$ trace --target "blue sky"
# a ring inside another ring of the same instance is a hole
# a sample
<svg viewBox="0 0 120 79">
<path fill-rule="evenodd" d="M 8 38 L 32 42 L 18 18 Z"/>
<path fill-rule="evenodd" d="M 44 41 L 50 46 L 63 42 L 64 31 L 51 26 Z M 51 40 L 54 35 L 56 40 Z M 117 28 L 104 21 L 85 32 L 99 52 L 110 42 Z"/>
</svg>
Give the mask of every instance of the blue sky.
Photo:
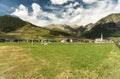
<svg viewBox="0 0 120 79">
<path fill-rule="evenodd" d="M 17 7 L 21 4 L 22 4 L 29 8 L 30 10 L 31 8 L 32 3 L 37 3 L 44 7 L 46 5 L 51 2 L 48 0 L 0 0 L 0 15 L 4 15 L 12 13 L 15 9 Z"/>
<path fill-rule="evenodd" d="M 0 15 L 11 15 L 16 16 L 24 20 L 32 23 L 39 26 L 45 26 L 49 24 L 72 24 L 85 25 L 90 23 L 94 23 L 103 17 L 104 17 L 112 13 L 120 13 L 120 0 L 0 0 Z"/>
</svg>

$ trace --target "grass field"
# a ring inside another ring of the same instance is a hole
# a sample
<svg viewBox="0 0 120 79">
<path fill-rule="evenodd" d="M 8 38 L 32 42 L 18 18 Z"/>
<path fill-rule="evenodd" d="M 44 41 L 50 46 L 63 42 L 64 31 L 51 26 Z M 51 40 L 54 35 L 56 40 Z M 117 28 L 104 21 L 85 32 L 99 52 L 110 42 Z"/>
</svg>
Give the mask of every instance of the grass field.
<svg viewBox="0 0 120 79">
<path fill-rule="evenodd" d="M 119 64 L 120 58 L 120 50 L 113 44 L 93 44 L 95 43 L 87 44 L 69 44 L 53 43 L 46 45 L 45 45 L 38 43 L 34 44 L 22 43 L 0 43 L 0 79 L 120 79 L 120 62 Z"/>
</svg>

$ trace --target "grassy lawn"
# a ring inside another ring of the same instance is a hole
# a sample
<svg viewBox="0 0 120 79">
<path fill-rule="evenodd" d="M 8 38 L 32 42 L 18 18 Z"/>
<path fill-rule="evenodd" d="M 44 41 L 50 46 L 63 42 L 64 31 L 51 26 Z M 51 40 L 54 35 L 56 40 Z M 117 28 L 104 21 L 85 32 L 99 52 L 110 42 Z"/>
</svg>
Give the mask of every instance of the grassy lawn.
<svg viewBox="0 0 120 79">
<path fill-rule="evenodd" d="M 22 43 L 0 43 L 0 79 L 120 79 L 120 75 L 119 77 L 120 71 L 120 62 L 119 64 L 120 58 L 120 50 L 113 44 L 93 44 L 95 43 L 87 44 L 69 44 L 53 43 L 46 45 L 45 45 L 38 43 L 34 44 Z"/>
</svg>

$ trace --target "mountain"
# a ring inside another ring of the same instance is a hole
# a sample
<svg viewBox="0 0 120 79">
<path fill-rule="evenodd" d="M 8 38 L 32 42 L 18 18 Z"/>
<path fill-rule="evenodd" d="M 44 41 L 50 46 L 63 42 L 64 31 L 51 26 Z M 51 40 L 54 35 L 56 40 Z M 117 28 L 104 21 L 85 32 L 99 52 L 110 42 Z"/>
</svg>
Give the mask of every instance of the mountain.
<svg viewBox="0 0 120 79">
<path fill-rule="evenodd" d="M 100 37 L 101 33 L 105 36 L 103 37 L 119 37 L 120 35 L 120 13 L 115 13 L 117 14 L 111 14 L 103 18 L 94 24 L 93 24 L 89 27 L 93 27 L 89 29 L 91 30 L 87 30 L 83 35 L 84 37 L 91 38 L 95 38 Z"/>
<path fill-rule="evenodd" d="M 120 13 L 114 13 L 116 14 L 111 14 L 101 19 L 97 22 L 95 24 L 91 23 L 85 26 L 78 26 L 74 27 L 76 26 L 67 25 L 63 25 L 59 24 L 60 25 L 54 24 L 52 24 L 46 27 L 49 29 L 63 31 L 68 33 L 72 35 L 74 36 L 72 37 L 81 37 L 81 36 L 85 38 L 94 38 L 92 39 L 97 38 L 99 38 L 102 32 L 102 34 L 103 34 L 105 38 L 110 37 L 119 37 L 120 35 Z"/>
<path fill-rule="evenodd" d="M 114 14 L 112 14 L 105 17 L 101 19 L 97 22 L 94 24 L 91 23 L 85 26 L 72 25 L 58 24 L 51 24 L 44 27 L 42 27 L 36 26 L 28 22 L 26 22 L 22 20 L 19 18 L 11 16 L 0 16 L 0 38 L 13 39 L 53 39 L 70 38 L 76 38 L 80 37 L 89 38 L 96 38 L 100 37 L 101 33 L 107 38 L 108 37 L 119 37 L 120 35 L 120 14 L 118 13 Z"/>
<path fill-rule="evenodd" d="M 6 15 L 8 16 L 0 16 L 0 38 L 13 39 L 53 39 L 67 37 L 71 37 L 71 36 L 70 34 L 66 32 L 60 31 L 49 29 L 44 28 L 37 26 L 34 25 L 28 22 L 26 22 L 16 17 L 10 16 Z"/>
<path fill-rule="evenodd" d="M 74 34 L 76 32 L 76 28 L 80 27 L 77 25 L 72 25 L 60 24 L 51 24 L 44 27 L 51 30 L 60 31 L 66 32 L 70 34 Z"/>
<path fill-rule="evenodd" d="M 75 30 L 73 28 L 68 25 L 63 24 L 65 25 L 61 24 L 51 24 L 44 27 L 44 28 L 56 31 L 61 31 L 66 32 L 70 34 L 73 34 L 71 33 Z"/>
<path fill-rule="evenodd" d="M 79 26 L 75 24 L 70 25 L 62 24 L 51 24 L 44 27 L 45 28 L 55 31 L 59 31 L 70 34 L 72 36 L 70 37 L 76 38 L 80 38 L 82 33 L 90 28 L 86 28 L 83 26 Z"/>
<path fill-rule="evenodd" d="M 95 24 L 91 23 L 85 26 L 84 27 L 85 31 L 89 31 L 95 26 L 93 25 Z"/>
<path fill-rule="evenodd" d="M 25 22 L 20 19 L 16 17 L 9 16 L 5 15 L 7 16 L 0 16 L 0 31 L 4 32 L 8 32 L 13 31 L 25 25 L 27 23 Z"/>
</svg>

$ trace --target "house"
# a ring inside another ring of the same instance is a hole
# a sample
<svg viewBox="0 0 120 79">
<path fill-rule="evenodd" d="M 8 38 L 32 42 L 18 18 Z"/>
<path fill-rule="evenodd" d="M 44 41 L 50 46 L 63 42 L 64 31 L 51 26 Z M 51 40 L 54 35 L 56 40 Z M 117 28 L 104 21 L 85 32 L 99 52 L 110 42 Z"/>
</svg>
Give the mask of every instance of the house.
<svg viewBox="0 0 120 79">
<path fill-rule="evenodd" d="M 73 43 L 74 41 L 74 39 L 70 38 L 67 38 L 63 39 L 59 42 L 64 43 Z"/>
<path fill-rule="evenodd" d="M 63 39 L 59 42 L 64 43 L 67 41 L 64 39 Z"/>
</svg>

